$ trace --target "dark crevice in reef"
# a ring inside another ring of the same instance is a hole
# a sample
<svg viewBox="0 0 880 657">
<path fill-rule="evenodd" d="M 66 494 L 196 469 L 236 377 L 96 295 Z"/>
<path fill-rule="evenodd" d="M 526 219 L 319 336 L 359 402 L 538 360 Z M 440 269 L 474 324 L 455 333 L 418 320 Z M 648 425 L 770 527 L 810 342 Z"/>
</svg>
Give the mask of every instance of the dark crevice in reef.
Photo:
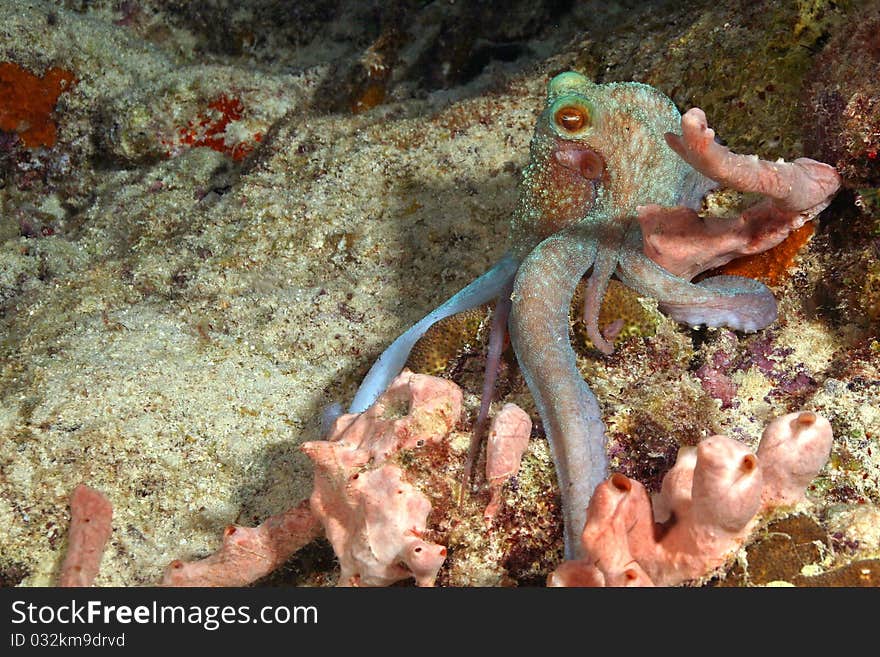
<svg viewBox="0 0 880 657">
<path fill-rule="evenodd" d="M 289 560 L 285 564 L 254 584 L 257 587 L 280 587 L 327 584 L 330 582 L 318 582 L 315 578 L 335 578 L 338 574 L 338 567 L 335 554 L 331 545 L 326 539 L 321 538 L 313 541 L 301 549 Z"/>
<path fill-rule="evenodd" d="M 24 564 L 11 562 L 0 562 L 0 588 L 13 587 L 18 586 L 24 579 L 30 575 L 30 571 Z"/>
</svg>

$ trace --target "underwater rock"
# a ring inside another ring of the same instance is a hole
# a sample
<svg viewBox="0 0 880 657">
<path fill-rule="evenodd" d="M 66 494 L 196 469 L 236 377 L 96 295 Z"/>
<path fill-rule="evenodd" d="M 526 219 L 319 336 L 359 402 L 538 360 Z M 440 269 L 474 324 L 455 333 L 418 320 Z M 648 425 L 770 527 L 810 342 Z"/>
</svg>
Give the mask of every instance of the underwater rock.
<svg viewBox="0 0 880 657">
<path fill-rule="evenodd" d="M 860 10 L 853 13 L 842 28 L 837 30 L 814 61 L 812 69 L 806 77 L 801 101 L 805 127 L 805 144 L 810 153 L 834 165 L 848 187 L 880 187 L 880 80 L 877 75 L 880 64 L 880 10 L 875 3 L 867 3 Z"/>
</svg>

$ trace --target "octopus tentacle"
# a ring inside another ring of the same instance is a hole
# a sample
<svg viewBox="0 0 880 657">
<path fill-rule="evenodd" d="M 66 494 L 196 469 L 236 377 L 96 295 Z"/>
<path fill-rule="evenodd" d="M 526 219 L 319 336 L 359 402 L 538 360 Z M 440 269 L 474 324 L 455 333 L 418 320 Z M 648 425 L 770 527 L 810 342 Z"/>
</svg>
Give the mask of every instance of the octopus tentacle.
<svg viewBox="0 0 880 657">
<path fill-rule="evenodd" d="M 622 249 L 616 274 L 622 282 L 642 295 L 658 299 L 660 309 L 674 319 L 695 326 L 701 324 L 712 327 L 726 326 L 736 330 L 753 331 L 766 327 L 776 319 L 777 309 L 775 298 L 766 286 L 755 280 L 737 276 L 715 276 L 694 284 L 667 271 L 652 261 L 635 244 L 641 245 L 641 231 L 635 226 L 628 235 L 632 248 Z"/>
<path fill-rule="evenodd" d="M 518 259 L 508 253 L 487 272 L 476 279 L 420 320 L 397 338 L 379 357 L 369 371 L 357 391 L 349 408 L 349 413 L 360 413 L 370 407 L 387 387 L 392 379 L 401 371 L 413 347 L 420 337 L 437 321 L 496 299 L 510 283 L 516 273 L 519 263 Z"/>
<path fill-rule="evenodd" d="M 504 346 L 511 307 L 511 296 L 513 285 L 513 278 L 500 294 L 495 307 L 489 337 L 487 358 L 481 397 L 481 405 L 474 425 L 467 457 L 463 471 L 462 480 L 461 498 L 463 500 L 470 482 L 473 469 L 484 435 L 498 371 Z"/>
<path fill-rule="evenodd" d="M 598 322 L 601 305 L 610 279 L 616 269 L 620 247 L 625 231 L 622 224 L 614 221 L 604 232 L 598 243 L 596 256 L 590 277 L 587 282 L 584 298 L 583 320 L 586 328 L 587 334 L 594 346 L 606 355 L 613 353 L 614 345 L 603 335 L 598 326 Z"/>
<path fill-rule="evenodd" d="M 523 373 L 536 402 L 552 452 L 562 499 L 566 556 L 576 558 L 581 549 L 578 533 L 583 524 L 586 507 L 594 489 L 606 476 L 605 431 L 597 400 L 580 375 L 569 339 L 569 308 L 576 284 L 594 262 L 597 248 L 595 237 L 585 232 L 587 227 L 573 226 L 546 239 L 525 259 L 515 280 L 510 321 L 511 338 Z"/>
</svg>

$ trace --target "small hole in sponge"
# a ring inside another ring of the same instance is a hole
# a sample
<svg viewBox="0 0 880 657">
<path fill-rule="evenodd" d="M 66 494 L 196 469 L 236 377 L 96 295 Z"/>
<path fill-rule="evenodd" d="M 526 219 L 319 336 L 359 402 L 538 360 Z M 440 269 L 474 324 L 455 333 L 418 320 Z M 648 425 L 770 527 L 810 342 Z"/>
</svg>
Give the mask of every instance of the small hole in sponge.
<svg viewBox="0 0 880 657">
<path fill-rule="evenodd" d="M 614 473 L 611 478 L 611 483 L 613 487 L 622 492 L 629 492 L 632 488 L 632 484 L 629 478 L 619 473 Z"/>
</svg>

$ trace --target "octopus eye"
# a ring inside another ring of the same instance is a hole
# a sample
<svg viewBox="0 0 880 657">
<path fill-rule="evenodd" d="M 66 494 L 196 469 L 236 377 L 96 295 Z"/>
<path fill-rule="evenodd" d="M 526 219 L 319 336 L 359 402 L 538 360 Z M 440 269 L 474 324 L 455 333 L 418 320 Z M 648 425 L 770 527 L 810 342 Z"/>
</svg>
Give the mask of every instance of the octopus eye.
<svg viewBox="0 0 880 657">
<path fill-rule="evenodd" d="M 577 132 L 589 124 L 589 114 L 585 108 L 577 106 L 563 106 L 555 112 L 554 119 L 557 125 L 567 132 Z"/>
</svg>

